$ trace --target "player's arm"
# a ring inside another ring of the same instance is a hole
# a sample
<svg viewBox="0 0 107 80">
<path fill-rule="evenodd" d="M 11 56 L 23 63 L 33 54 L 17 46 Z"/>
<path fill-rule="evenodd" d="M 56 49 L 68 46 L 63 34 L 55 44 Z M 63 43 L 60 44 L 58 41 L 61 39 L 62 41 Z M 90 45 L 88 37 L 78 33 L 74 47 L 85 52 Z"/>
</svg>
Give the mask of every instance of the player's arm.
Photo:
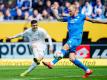
<svg viewBox="0 0 107 80">
<path fill-rule="evenodd" d="M 49 48 L 51 52 L 53 51 L 53 47 L 52 40 L 49 34 L 47 33 L 46 32 L 46 37 L 48 40 L 49 44 Z"/>
<path fill-rule="evenodd" d="M 50 36 L 50 35 L 47 34 L 47 38 L 49 42 L 50 49 L 52 52 L 53 48 L 52 40 Z"/>
<path fill-rule="evenodd" d="M 49 49 L 52 53 L 53 51 L 53 47 L 52 40 L 49 34 L 44 30 L 43 31 L 45 35 L 45 38 L 48 39 L 49 45 Z"/>
<path fill-rule="evenodd" d="M 25 30 L 25 31 L 16 35 L 11 37 L 7 37 L 8 39 L 12 39 L 20 37 L 23 37 L 24 33 L 25 35 L 28 30 Z"/>
<path fill-rule="evenodd" d="M 63 17 L 60 17 L 53 8 L 52 11 L 52 12 L 54 16 L 55 16 L 57 20 L 62 22 L 63 21 Z"/>
<path fill-rule="evenodd" d="M 63 20 L 63 18 L 56 14 L 54 14 L 57 20 L 62 22 Z"/>
<path fill-rule="evenodd" d="M 68 20 L 68 15 L 61 16 L 61 17 L 55 13 L 53 14 L 55 15 L 57 20 L 63 22 L 67 22 Z"/>
<path fill-rule="evenodd" d="M 24 36 L 23 35 L 23 33 L 21 33 L 14 36 L 10 37 L 6 37 L 9 39 L 12 39 L 20 37 Z"/>
<path fill-rule="evenodd" d="M 84 20 L 86 20 L 93 23 L 98 23 L 107 24 L 107 21 L 98 20 L 89 18 L 90 17 L 86 17 L 86 19 Z"/>
</svg>

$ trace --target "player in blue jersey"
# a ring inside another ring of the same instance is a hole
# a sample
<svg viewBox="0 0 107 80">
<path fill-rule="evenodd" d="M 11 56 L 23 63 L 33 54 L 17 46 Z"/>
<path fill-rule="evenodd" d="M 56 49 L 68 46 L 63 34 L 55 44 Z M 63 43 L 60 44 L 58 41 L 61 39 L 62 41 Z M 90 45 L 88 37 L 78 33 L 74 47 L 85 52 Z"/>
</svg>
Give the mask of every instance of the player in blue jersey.
<svg viewBox="0 0 107 80">
<path fill-rule="evenodd" d="M 60 59 L 64 57 L 65 54 L 68 54 L 68 50 L 70 51 L 69 54 L 69 60 L 75 64 L 75 65 L 79 67 L 85 71 L 85 75 L 83 75 L 83 78 L 87 78 L 90 74 L 92 74 L 93 71 L 87 67 L 77 59 L 75 54 L 76 48 L 76 47 L 80 45 L 82 40 L 83 28 L 84 22 L 85 20 L 95 23 L 102 23 L 107 24 L 107 22 L 100 21 L 91 19 L 82 14 L 77 13 L 79 12 L 78 8 L 74 5 L 71 5 L 69 9 L 69 16 L 65 17 L 61 17 L 63 18 L 59 17 L 55 12 L 54 14 L 57 18 L 58 20 L 63 21 L 67 21 L 68 23 L 68 28 L 69 38 L 66 44 L 62 47 L 61 51 L 55 53 L 55 57 L 53 61 L 49 62 L 44 62 L 42 63 L 50 69 L 52 69 L 53 65 L 57 63 Z"/>
</svg>

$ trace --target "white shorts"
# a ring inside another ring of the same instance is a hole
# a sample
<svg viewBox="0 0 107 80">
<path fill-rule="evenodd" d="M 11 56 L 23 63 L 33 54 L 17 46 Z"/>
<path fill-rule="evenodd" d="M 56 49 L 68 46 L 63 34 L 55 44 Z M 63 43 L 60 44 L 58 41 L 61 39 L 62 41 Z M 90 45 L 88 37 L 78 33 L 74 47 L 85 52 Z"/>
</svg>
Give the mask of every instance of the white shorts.
<svg viewBox="0 0 107 80">
<path fill-rule="evenodd" d="M 41 59 L 44 57 L 46 50 L 46 45 L 45 44 L 37 43 L 36 44 L 32 44 L 32 47 L 31 45 L 33 52 L 34 58 Z"/>
</svg>

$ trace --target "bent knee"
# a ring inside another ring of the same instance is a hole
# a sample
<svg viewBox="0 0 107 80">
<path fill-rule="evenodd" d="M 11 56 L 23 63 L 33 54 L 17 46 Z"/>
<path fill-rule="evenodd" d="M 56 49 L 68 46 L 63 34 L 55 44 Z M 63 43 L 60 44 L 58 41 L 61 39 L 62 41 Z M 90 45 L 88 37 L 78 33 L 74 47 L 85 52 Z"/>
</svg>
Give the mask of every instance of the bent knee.
<svg viewBox="0 0 107 80">
<path fill-rule="evenodd" d="M 76 57 L 75 53 L 70 53 L 69 58 L 70 61 L 74 61 L 76 58 Z"/>
<path fill-rule="evenodd" d="M 40 60 L 36 58 L 33 58 L 33 60 L 36 64 L 37 63 L 38 66 L 40 64 Z"/>
<path fill-rule="evenodd" d="M 76 58 L 69 58 L 69 60 L 73 62 Z"/>
<path fill-rule="evenodd" d="M 69 50 L 69 48 L 70 48 L 68 44 L 65 44 L 63 47 L 64 50 Z"/>
</svg>

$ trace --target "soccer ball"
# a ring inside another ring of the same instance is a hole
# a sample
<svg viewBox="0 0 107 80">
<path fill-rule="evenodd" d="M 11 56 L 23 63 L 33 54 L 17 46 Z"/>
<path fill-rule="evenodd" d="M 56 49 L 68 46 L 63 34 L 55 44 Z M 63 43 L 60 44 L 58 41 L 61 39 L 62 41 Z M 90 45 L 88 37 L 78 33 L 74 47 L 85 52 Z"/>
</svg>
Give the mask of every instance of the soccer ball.
<svg viewBox="0 0 107 80">
<path fill-rule="evenodd" d="M 55 52 L 54 57 L 57 58 L 63 58 L 63 53 L 62 55 L 61 51 L 57 51 L 59 52 Z"/>
</svg>

